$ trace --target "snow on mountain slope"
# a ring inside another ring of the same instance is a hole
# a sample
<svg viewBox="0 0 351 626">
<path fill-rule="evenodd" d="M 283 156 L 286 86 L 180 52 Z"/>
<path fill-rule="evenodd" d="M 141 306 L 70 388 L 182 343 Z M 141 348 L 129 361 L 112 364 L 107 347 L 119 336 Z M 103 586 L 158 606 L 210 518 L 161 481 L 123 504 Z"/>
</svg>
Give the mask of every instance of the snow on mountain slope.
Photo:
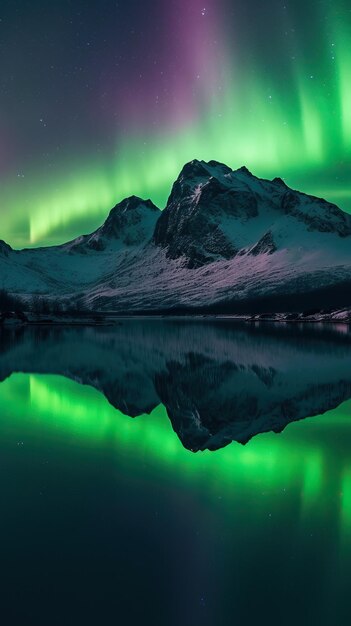
<svg viewBox="0 0 351 626">
<path fill-rule="evenodd" d="M 145 201 L 133 196 L 124 200 L 113 208 L 103 225 L 91 234 L 82 236 L 63 245 L 46 248 L 28 249 L 18 251 L 12 250 L 7 244 L 3 256 L 0 249 L 0 286 L 16 293 L 31 293 L 36 292 L 52 294 L 59 293 L 68 293 L 72 290 L 82 289 L 115 272 L 119 264 L 123 264 L 125 257 L 141 248 L 151 239 L 160 210 L 149 200 Z"/>
<path fill-rule="evenodd" d="M 268 252 L 293 247 L 320 249 L 331 244 L 331 239 L 316 236 L 326 233 L 338 235 L 336 248 L 340 248 L 340 240 L 351 236 L 351 217 L 330 203 L 289 189 L 281 180 L 267 181 L 256 178 L 244 167 L 236 171 L 230 170 L 227 166 L 214 162 L 206 163 L 195 161 L 185 166 L 174 184 L 167 206 L 157 223 L 154 239 L 155 243 L 165 248 L 170 259 L 185 256 L 189 268 L 200 266 L 216 260 L 233 258 L 236 254 Z"/>
<path fill-rule="evenodd" d="M 223 260 L 195 269 L 187 269 L 180 258 L 171 262 L 166 256 L 166 252 L 155 249 L 148 249 L 141 264 L 133 263 L 119 270 L 118 277 L 100 283 L 97 287 L 90 290 L 89 298 L 96 307 L 125 312 L 141 310 L 146 311 L 193 310 L 200 311 L 213 309 L 213 312 L 257 312 L 269 310 L 303 310 L 314 307 L 327 307 L 335 305 L 328 295 L 323 295 L 323 303 L 314 299 L 314 290 L 340 286 L 346 297 L 347 303 L 350 299 L 351 287 L 350 276 L 351 264 L 323 264 L 321 256 L 308 255 L 300 256 L 284 251 L 273 254 L 266 253 L 256 256 L 242 256 L 228 261 Z M 286 306 L 282 296 L 296 296 L 296 307 Z M 277 308 L 278 302 L 270 303 L 272 297 L 282 299 L 282 305 Z M 303 302 L 306 294 L 311 294 L 307 305 Z M 262 307 L 260 301 L 264 299 L 268 300 L 268 305 Z M 348 291 L 343 287 L 346 282 Z"/>
<path fill-rule="evenodd" d="M 160 210 L 149 200 L 145 201 L 135 196 L 131 196 L 120 203 L 113 208 L 103 225 L 90 235 L 84 235 L 58 248 L 62 249 L 77 252 L 84 254 L 91 250 L 102 251 L 111 251 L 115 252 L 125 248 L 129 249 L 135 246 L 139 246 L 151 239 L 154 231 L 156 222 L 160 214 Z"/>
<path fill-rule="evenodd" d="M 349 306 L 351 302 L 351 216 L 326 201 L 289 189 L 278 177 L 272 181 L 255 178 L 245 167 L 235 171 L 220 163 L 195 160 L 185 165 L 173 186 L 166 208 L 161 212 L 150 202 L 134 197 L 125 200 L 114 208 L 103 225 L 92 234 L 83 236 L 61 246 L 13 252 L 6 244 L 0 244 L 0 286 L 16 293 L 42 292 L 51 296 L 84 293 L 87 301 L 93 307 L 127 312 L 131 310 L 156 311 L 215 308 L 224 310 L 253 309 L 265 300 L 265 308 L 288 307 L 331 306 L 330 298 L 338 300 L 338 306 Z"/>
<path fill-rule="evenodd" d="M 114 308 L 127 309 L 201 309 L 205 307 L 230 308 L 234 311 L 248 302 L 254 307 L 259 305 L 258 300 L 267 300 L 266 307 L 279 306 L 273 299 L 289 297 L 282 301 L 293 307 L 291 297 L 296 293 L 299 308 L 304 306 L 304 296 L 322 290 L 316 305 L 331 306 L 330 298 L 342 297 L 340 302 L 351 301 L 351 217 L 330 203 L 289 189 L 281 180 L 267 181 L 256 178 L 245 168 L 233 171 L 223 164 L 194 161 L 185 165 L 173 187 L 168 203 L 157 222 L 152 245 L 148 246 L 143 258 L 143 264 L 131 264 L 119 273 L 117 286 L 104 282 L 92 296 Z M 314 306 L 314 299 L 312 295 L 306 301 L 306 307 Z M 334 293 L 325 291 L 334 288 Z"/>
</svg>

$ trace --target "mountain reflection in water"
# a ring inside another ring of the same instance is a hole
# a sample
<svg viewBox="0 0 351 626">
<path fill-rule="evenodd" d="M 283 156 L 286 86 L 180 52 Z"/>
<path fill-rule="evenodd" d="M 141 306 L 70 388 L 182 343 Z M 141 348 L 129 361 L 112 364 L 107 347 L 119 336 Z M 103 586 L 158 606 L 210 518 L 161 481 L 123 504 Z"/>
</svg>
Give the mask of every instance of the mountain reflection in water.
<svg viewBox="0 0 351 626">
<path fill-rule="evenodd" d="M 351 408 L 350 391 L 350 334 L 346 326 L 243 326 L 226 322 L 124 320 L 112 328 L 30 327 L 0 332 L 0 500 L 1 608 L 4 625 L 67 626 L 106 624 L 169 626 L 230 626 L 234 624 L 285 626 L 346 626 L 350 623 L 349 582 L 351 575 Z M 268 429 L 278 430 L 299 418 L 279 436 L 269 432 L 253 438 L 247 445 L 226 445 L 232 438 L 242 442 Z"/>
<path fill-rule="evenodd" d="M 220 449 L 233 440 L 245 444 L 254 436 L 267 431 L 281 432 L 288 423 L 329 411 L 351 397 L 351 334 L 346 326 L 292 325 L 241 325 L 223 321 L 214 322 L 157 320 L 123 320 L 115 326 L 98 328 L 34 327 L 14 330 L 2 329 L 0 337 L 0 381 L 15 372 L 61 375 L 99 390 L 116 409 L 131 417 L 151 412 L 160 404 L 164 405 L 174 430 L 185 447 L 192 451 Z"/>
</svg>

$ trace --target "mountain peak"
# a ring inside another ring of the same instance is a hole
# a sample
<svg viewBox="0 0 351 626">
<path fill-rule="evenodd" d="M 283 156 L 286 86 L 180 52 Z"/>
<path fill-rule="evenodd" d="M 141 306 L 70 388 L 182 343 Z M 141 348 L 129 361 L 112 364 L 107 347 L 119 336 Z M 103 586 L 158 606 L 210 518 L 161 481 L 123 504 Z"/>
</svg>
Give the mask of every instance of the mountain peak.
<svg viewBox="0 0 351 626">
<path fill-rule="evenodd" d="M 126 245 L 134 245 L 152 237 L 153 230 L 160 212 L 158 208 L 150 199 L 144 200 L 137 196 L 133 195 L 119 202 L 110 212 L 108 217 L 102 226 L 93 235 L 95 242 L 97 238 L 101 242 L 104 238 L 113 239 L 121 241 Z"/>
<path fill-rule="evenodd" d="M 208 175 L 208 171 L 205 168 L 204 162 L 197 159 L 194 159 L 184 165 L 177 179 L 191 178 L 200 176 L 204 176 Z"/>
<path fill-rule="evenodd" d="M 221 163 L 214 160 L 207 161 L 195 159 L 184 165 L 178 177 L 178 180 L 190 179 L 194 178 L 205 177 L 207 178 L 211 176 L 215 178 L 232 172 L 231 168 L 226 165 Z"/>
<path fill-rule="evenodd" d="M 234 173 L 241 173 L 251 177 L 255 177 L 254 176 L 248 168 L 244 165 L 236 170 L 234 170 Z"/>
<path fill-rule="evenodd" d="M 115 205 L 111 210 L 104 224 L 111 218 L 118 216 L 122 213 L 133 211 L 146 209 L 147 210 L 151 210 L 157 212 L 160 210 L 156 207 L 150 199 L 145 200 L 135 195 L 131 195 Z"/>
<path fill-rule="evenodd" d="M 282 178 L 278 177 L 275 177 L 271 182 L 285 188 L 289 188 L 288 187 L 285 182 L 284 182 Z"/>
<path fill-rule="evenodd" d="M 104 223 L 97 230 L 90 234 L 82 236 L 66 245 L 69 249 L 84 253 L 89 249 L 100 251 L 112 248 L 119 248 L 137 246 L 147 242 L 152 236 L 158 218 L 161 211 L 150 199 L 145 200 L 137 196 L 133 195 L 124 199 L 113 207 Z"/>
<path fill-rule="evenodd" d="M 189 268 L 199 267 L 222 259 L 228 260 L 245 255 L 272 254 L 278 250 L 293 248 L 310 239 L 309 232 L 316 232 L 316 244 L 309 243 L 306 247 L 310 250 L 312 245 L 320 246 L 318 239 L 323 233 L 330 233 L 343 238 L 351 236 L 351 216 L 343 212 L 334 205 L 291 189 L 278 177 L 272 181 L 256 178 L 245 165 L 234 171 L 225 165 L 217 162 L 193 160 L 185 165 L 173 186 L 167 205 L 156 224 L 153 241 L 165 249 L 168 257 L 173 259 L 182 258 Z"/>
</svg>

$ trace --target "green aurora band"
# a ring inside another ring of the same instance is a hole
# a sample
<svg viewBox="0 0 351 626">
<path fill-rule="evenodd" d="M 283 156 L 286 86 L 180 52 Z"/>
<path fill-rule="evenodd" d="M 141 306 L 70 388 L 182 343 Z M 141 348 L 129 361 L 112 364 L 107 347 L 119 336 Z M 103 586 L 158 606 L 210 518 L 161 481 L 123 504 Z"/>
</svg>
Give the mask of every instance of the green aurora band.
<svg viewBox="0 0 351 626">
<path fill-rule="evenodd" d="M 160 208 L 164 207 L 172 184 L 185 162 L 194 158 L 219 160 L 235 168 L 245 164 L 256 175 L 271 178 L 275 176 L 283 177 L 289 185 L 335 202 L 345 210 L 351 211 L 351 189 L 348 172 L 351 160 L 351 83 L 350 78 L 351 56 L 351 20 L 346 24 L 336 11 L 329 21 L 328 33 L 320 32 L 318 71 L 311 72 L 312 60 L 304 58 L 303 52 L 290 60 L 290 72 L 278 80 L 276 72 L 260 74 L 260 61 L 248 60 L 245 72 L 237 70 L 230 54 L 221 70 L 223 89 L 208 96 L 199 108 L 196 119 L 181 123 L 177 129 L 148 132 L 135 131 L 131 128 L 127 139 L 117 142 L 115 153 L 96 158 L 77 154 L 71 163 L 57 164 L 51 173 L 35 165 L 29 176 L 2 179 L 0 199 L 3 213 L 1 237 L 15 247 L 59 243 L 98 226 L 105 218 L 110 208 L 125 197 L 132 194 L 151 198 Z M 287 63 L 287 51 L 284 51 L 284 68 Z"/>
</svg>

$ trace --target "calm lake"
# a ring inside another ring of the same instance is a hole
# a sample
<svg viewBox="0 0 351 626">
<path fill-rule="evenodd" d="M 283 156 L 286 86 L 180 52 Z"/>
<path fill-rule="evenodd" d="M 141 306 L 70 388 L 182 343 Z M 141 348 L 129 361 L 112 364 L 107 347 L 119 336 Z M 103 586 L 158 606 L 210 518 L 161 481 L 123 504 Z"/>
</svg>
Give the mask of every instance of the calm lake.
<svg viewBox="0 0 351 626">
<path fill-rule="evenodd" d="M 121 320 L 117 326 L 96 328 L 34 327 L 0 330 L 0 514 L 1 610 L 4 624 L 59 626 L 86 625 L 216 626 L 269 624 L 275 626 L 342 626 L 350 624 L 351 536 L 351 330 L 342 325 L 242 325 L 224 321 Z"/>
</svg>

